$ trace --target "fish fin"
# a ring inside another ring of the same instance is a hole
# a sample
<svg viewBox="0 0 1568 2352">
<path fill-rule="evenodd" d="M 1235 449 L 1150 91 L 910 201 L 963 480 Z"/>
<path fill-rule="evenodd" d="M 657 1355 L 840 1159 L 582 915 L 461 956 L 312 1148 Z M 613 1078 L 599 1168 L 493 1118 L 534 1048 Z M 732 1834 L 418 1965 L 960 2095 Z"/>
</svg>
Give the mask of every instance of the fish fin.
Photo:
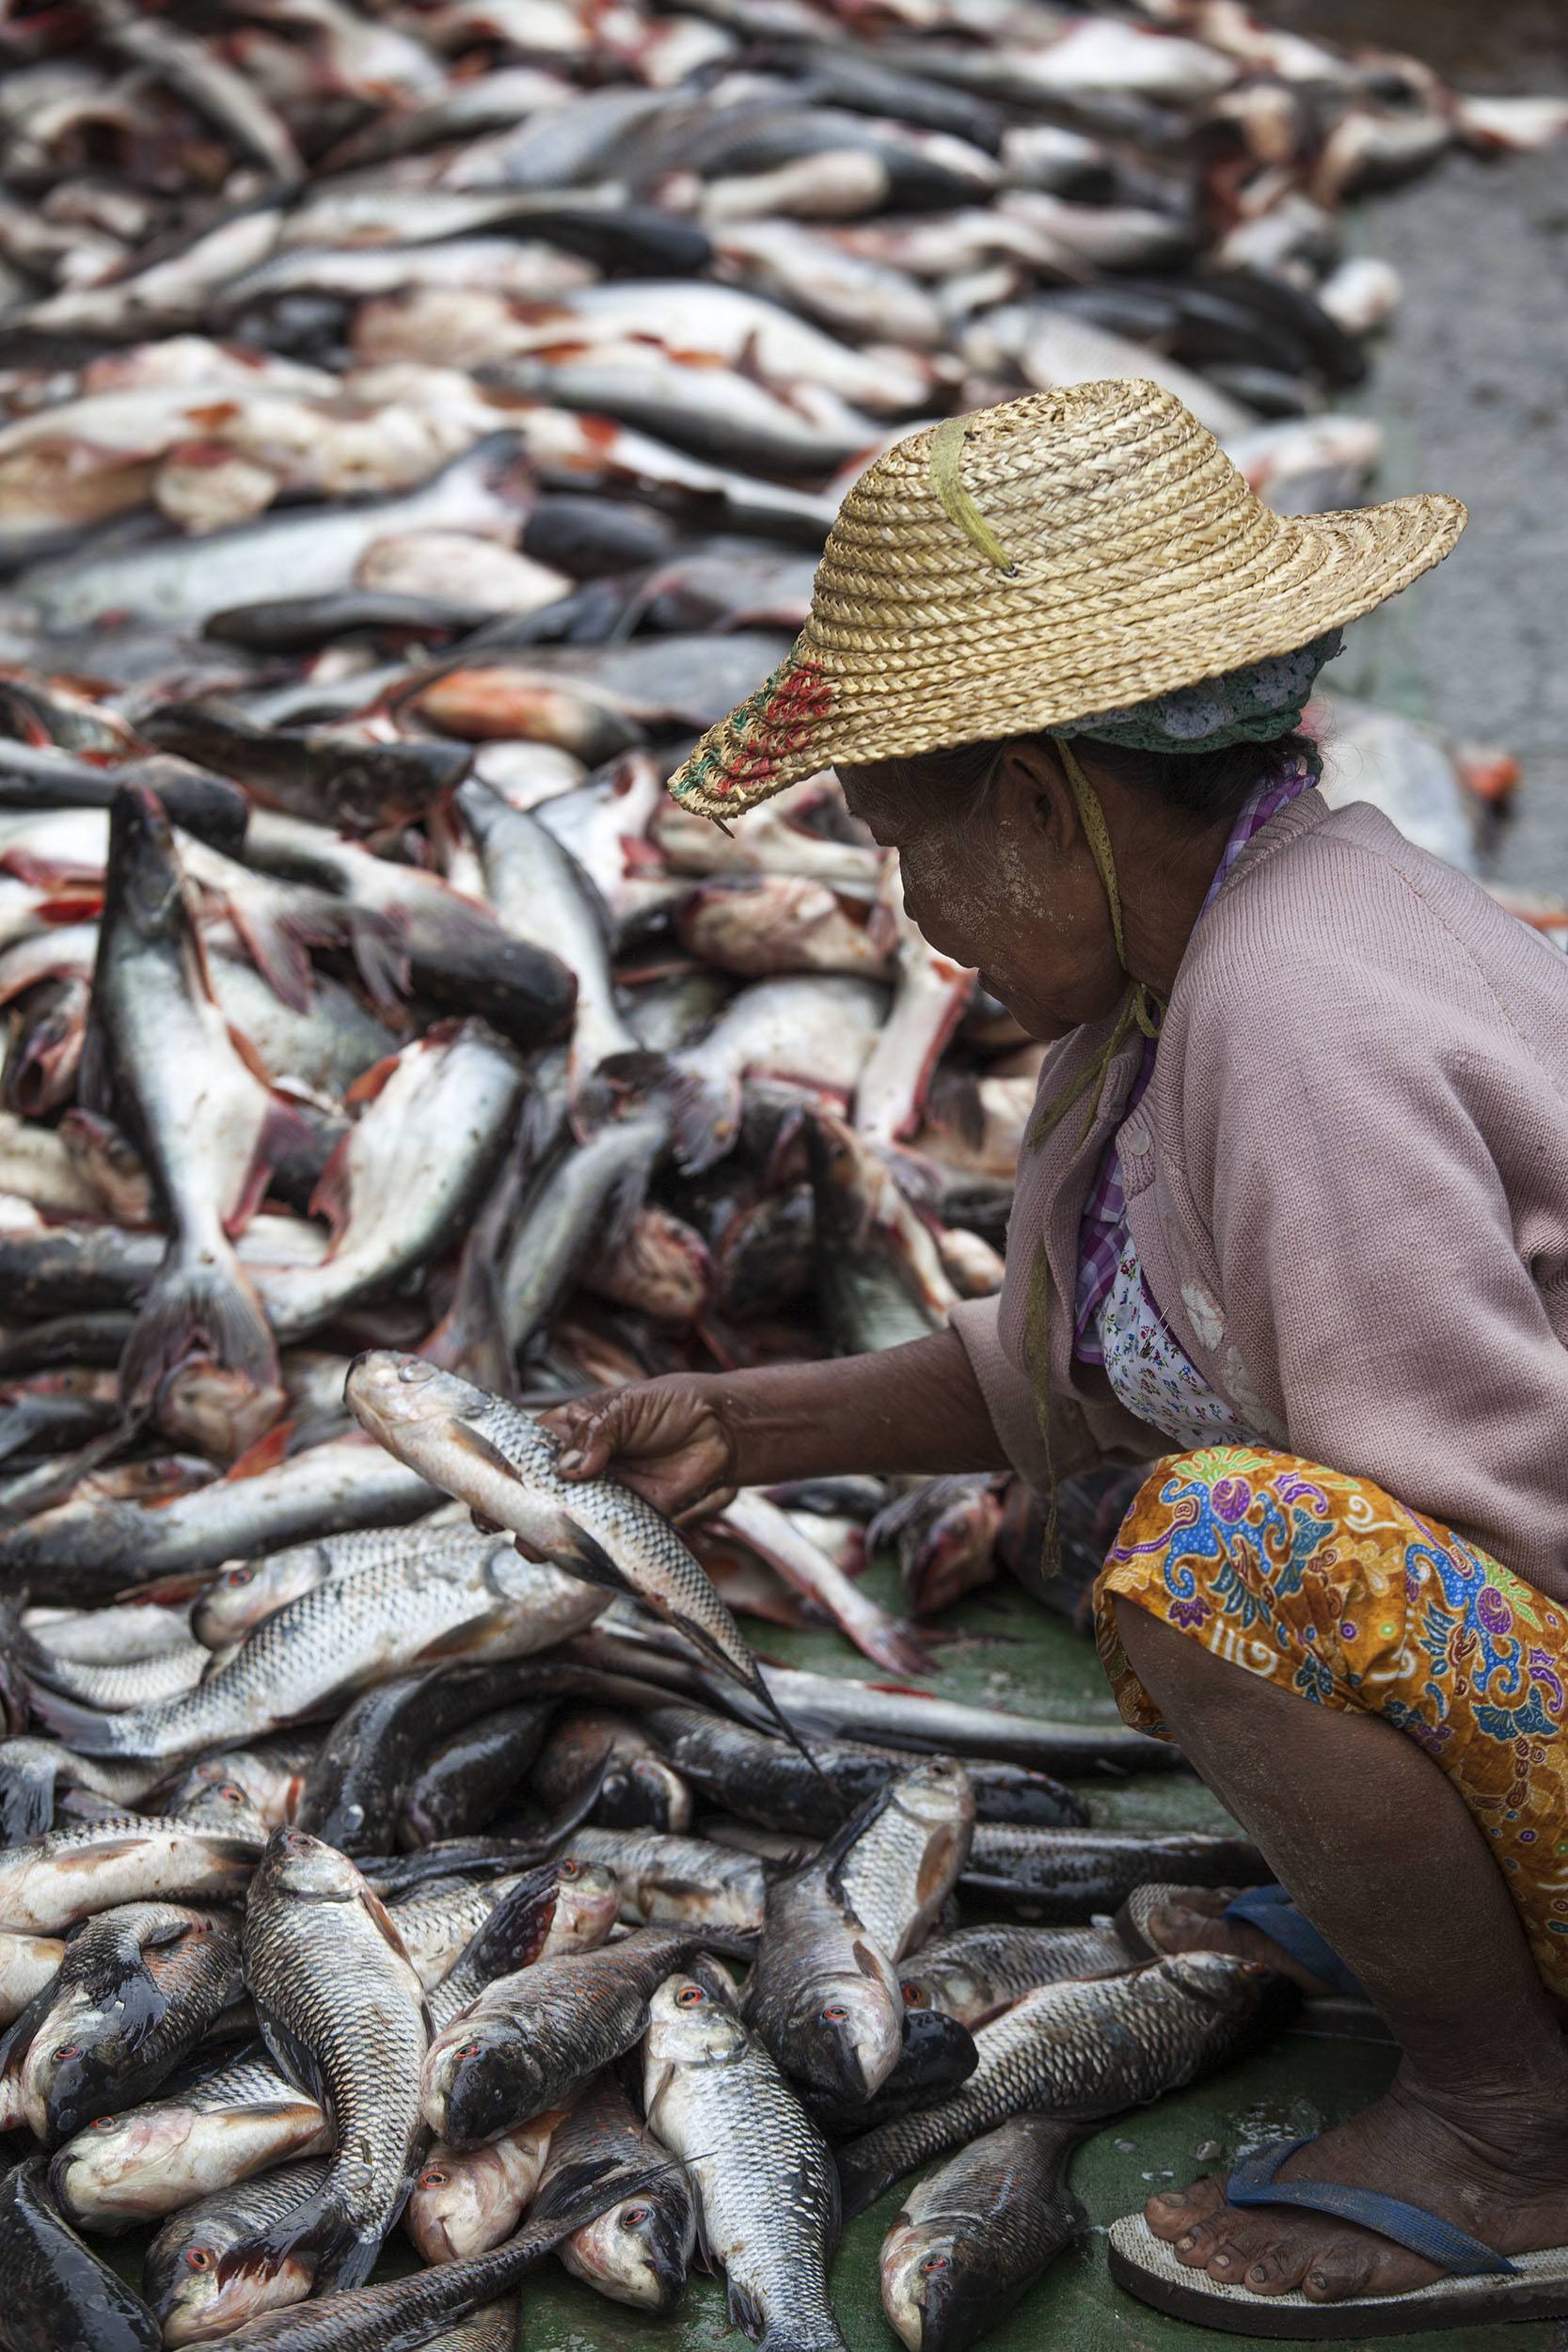
<svg viewBox="0 0 1568 2352">
<path fill-rule="evenodd" d="M 235 1259 L 224 1264 L 208 1261 L 183 1262 L 172 1256 L 161 1270 L 142 1306 L 124 1349 L 119 1369 L 120 1395 L 128 1410 L 145 1413 L 154 1406 L 165 1381 L 194 1357 L 203 1357 L 246 1382 L 259 1394 L 273 1391 L 282 1402 L 276 1346 L 257 1294 Z"/>
<path fill-rule="evenodd" d="M 699 1173 L 726 1155 L 739 1133 L 741 1092 L 738 1081 L 713 1081 L 682 1057 L 641 1050 L 609 1056 L 599 1064 L 596 1075 L 627 1098 L 659 1098 L 668 1103 L 673 1116 L 676 1157 L 684 1174 Z"/>
<path fill-rule="evenodd" d="M 365 1070 L 352 1082 L 343 1096 L 345 1106 L 366 1105 L 377 1099 L 398 1068 L 402 1056 L 395 1052 L 382 1057 Z"/>
<path fill-rule="evenodd" d="M 636 1597 L 636 1588 L 603 1548 L 576 1523 L 568 1520 L 570 1538 L 537 1553 L 525 1550 L 522 1542 L 515 1537 L 515 1547 L 525 1558 L 540 1558 L 590 1584 Z M 516 1466 L 468 1423 L 453 1421 L 450 1425 L 453 1439 L 475 1456 L 505 1471 L 509 1478 L 517 1479 Z"/>
<path fill-rule="evenodd" d="M 314 993 L 314 975 L 305 941 L 295 924 L 266 910 L 246 904 L 238 897 L 223 901 L 230 924 L 259 974 L 286 1006 L 302 1014 L 309 1011 Z"/>
<path fill-rule="evenodd" d="M 300 1110 L 282 1094 L 273 1093 L 241 1196 L 224 1223 L 230 1239 L 245 1229 L 260 1206 L 274 1169 L 290 1155 L 297 1152 L 313 1153 L 317 1148 L 317 1136 Z"/>
<path fill-rule="evenodd" d="M 410 992 L 410 958 L 404 934 L 395 921 L 378 911 L 354 909 L 349 922 L 349 937 L 356 970 L 373 1003 L 382 1010 L 396 1009 Z"/>
<path fill-rule="evenodd" d="M 760 2343 L 766 2333 L 767 2324 L 763 2307 L 754 2296 L 732 2278 L 728 2282 L 727 2307 L 730 2323 L 754 2344 Z"/>
<path fill-rule="evenodd" d="M 246 1479 L 279 1467 L 287 1458 L 298 1423 L 296 1420 L 291 1419 L 277 1422 L 234 1458 L 224 1474 L 226 1481 L 232 1482 Z M 210 1579 L 202 1578 L 196 1589 L 200 1589 Z M 150 1588 L 136 1588 L 138 1596 Z"/>
<path fill-rule="evenodd" d="M 124 1716 L 109 1715 L 52 1690 L 40 1682 L 28 1680 L 28 1694 L 32 1709 L 45 1728 L 66 1746 L 81 1755 L 124 1755 Z"/>
<path fill-rule="evenodd" d="M 862 1802 L 847 1817 L 805 1867 L 806 1870 L 820 1870 L 833 1899 L 858 1918 L 842 1883 L 842 1867 L 850 1851 L 891 1803 L 892 1778 Z"/>
<path fill-rule="evenodd" d="M 349 1221 L 351 1211 L 351 1182 L 350 1151 L 355 1130 L 347 1129 L 337 1142 L 310 1195 L 308 1209 L 309 1216 L 322 1217 L 330 1228 L 331 1239 L 325 1257 L 330 1258 Z"/>
<path fill-rule="evenodd" d="M 336 2193 L 325 2187 L 265 2229 L 237 2243 L 219 2255 L 214 2277 L 221 2286 L 240 2278 L 272 2278 L 290 2262 L 311 2257 L 311 2293 L 361 2285 L 373 2266 L 382 2240 L 378 2233 L 368 2243 L 356 2228 Z"/>
<path fill-rule="evenodd" d="M 467 1957 L 489 1970 L 496 1962 L 495 1974 L 511 1974 L 533 1962 L 546 1939 L 558 1906 L 558 1882 L 553 1867 L 546 1865 L 528 1874 L 505 1896 L 475 1932 L 467 1948 Z"/>
<path fill-rule="evenodd" d="M 258 2008 L 257 2020 L 266 2051 L 276 2066 L 308 2097 L 324 2106 L 325 2087 L 317 2058 L 307 2044 L 283 2023 L 270 2012 Z"/>
<path fill-rule="evenodd" d="M 46 1834 L 52 1825 L 58 1762 L 53 1756 L 47 1762 L 35 1762 L 30 1769 L 18 1767 L 6 1758 L 6 1743 L 0 1743 L 0 1842 L 8 1848 Z"/>
</svg>

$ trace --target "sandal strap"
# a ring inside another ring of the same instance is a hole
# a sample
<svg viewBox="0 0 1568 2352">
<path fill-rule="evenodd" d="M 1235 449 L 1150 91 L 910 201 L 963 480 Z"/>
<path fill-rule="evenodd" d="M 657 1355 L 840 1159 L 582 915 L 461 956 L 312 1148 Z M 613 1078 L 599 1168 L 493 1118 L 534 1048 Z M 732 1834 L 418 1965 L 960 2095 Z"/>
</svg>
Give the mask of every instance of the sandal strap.
<svg viewBox="0 0 1568 2352">
<path fill-rule="evenodd" d="M 1311 2137 L 1269 2145 L 1245 2158 L 1231 2174 L 1227 2185 L 1227 2201 L 1236 2207 L 1287 2205 L 1319 2213 L 1366 2228 L 1458 2277 L 1517 2275 L 1517 2265 L 1434 2215 L 1378 2192 L 1327 2181 L 1293 2180 L 1281 2183 L 1275 2178 L 1285 2160 L 1312 2143 Z"/>
<path fill-rule="evenodd" d="M 1224 1915 L 1256 1927 L 1299 1964 L 1349 1998 L 1365 1998 L 1361 1985 L 1306 1915 L 1302 1913 L 1282 1885 L 1271 1884 L 1246 1889 L 1227 1903 Z"/>
</svg>

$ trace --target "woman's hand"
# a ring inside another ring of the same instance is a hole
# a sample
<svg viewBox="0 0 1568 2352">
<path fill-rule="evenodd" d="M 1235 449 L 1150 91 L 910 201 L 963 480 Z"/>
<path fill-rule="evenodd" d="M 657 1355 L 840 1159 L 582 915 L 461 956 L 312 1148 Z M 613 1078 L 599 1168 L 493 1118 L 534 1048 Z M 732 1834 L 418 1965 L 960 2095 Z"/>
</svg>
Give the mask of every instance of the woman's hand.
<svg viewBox="0 0 1568 2352">
<path fill-rule="evenodd" d="M 702 1376 L 675 1375 L 603 1391 L 556 1406 L 539 1418 L 562 1444 L 556 1466 L 562 1478 L 576 1482 L 610 1475 L 636 1490 L 668 1517 L 698 1516 L 721 1507 L 734 1498 L 738 1481 L 736 1438 L 710 1380 Z"/>
</svg>

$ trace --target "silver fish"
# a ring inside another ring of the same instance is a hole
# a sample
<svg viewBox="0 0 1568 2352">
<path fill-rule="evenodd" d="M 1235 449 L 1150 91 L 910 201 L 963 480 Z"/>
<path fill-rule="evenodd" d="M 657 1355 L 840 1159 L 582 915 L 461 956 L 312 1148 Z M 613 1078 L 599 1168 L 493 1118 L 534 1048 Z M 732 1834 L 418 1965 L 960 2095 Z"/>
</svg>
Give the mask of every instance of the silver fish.
<svg viewBox="0 0 1568 2352">
<path fill-rule="evenodd" d="M 1084 2127 L 1037 2115 L 1022 2115 L 977 2139 L 911 2189 L 883 2243 L 879 2270 L 883 2312 L 909 2352 L 959 2352 L 990 2329 L 1066 2246 L 1087 2228 L 1088 2216 L 1066 2186 L 1067 2166 Z"/>
<path fill-rule="evenodd" d="M 309 2202 L 244 2247 L 230 2248 L 219 2274 L 265 2271 L 280 2279 L 285 2266 L 306 2256 L 311 2284 L 360 2284 L 406 2200 L 425 2137 L 419 2106 L 419 2078 L 431 2030 L 422 1989 L 395 1928 L 352 1862 L 301 1831 L 285 1828 L 272 1838 L 247 1896 L 244 1937 L 245 1976 L 268 2047 L 295 2081 L 318 2093 L 337 2134 L 337 2150 L 323 2185 Z"/>
<path fill-rule="evenodd" d="M 1054 1983 L 1035 1990 L 975 2036 L 979 2063 L 970 2079 L 947 2101 L 879 2127 L 841 2149 L 838 2161 L 847 2211 L 857 2214 L 914 2166 L 1022 2112 L 1037 2110 L 1085 2120 L 1148 2102 L 1235 2057 L 1281 2025 L 1296 2006 L 1294 1990 L 1266 1969 L 1219 1954 L 1198 1953 L 1170 1957 L 1124 1977 Z"/>
<path fill-rule="evenodd" d="M 614 1830 L 585 1825 L 571 1832 L 568 1847 L 576 1858 L 611 1869 L 620 1883 L 621 1917 L 638 1925 L 689 1925 L 694 1930 L 707 1925 L 742 1931 L 760 1930 L 763 1922 L 765 1876 L 759 1863 L 698 1838 L 648 1832 Z"/>
<path fill-rule="evenodd" d="M 235 1900 L 245 1889 L 261 1851 L 254 1837 L 202 1814 L 194 1819 L 120 1814 L 52 1833 L 0 1854 L 0 1928 L 13 1933 L 57 1934 L 109 1906 L 153 1899 L 215 1901 Z"/>
<path fill-rule="evenodd" d="M 842 1875 L 845 1862 L 886 1804 L 884 1789 L 859 1809 L 815 1856 L 787 1877 L 776 1877 L 768 1884 L 762 1944 L 746 1989 L 746 2013 L 784 2071 L 830 2099 L 863 2102 L 877 2092 L 896 2065 L 902 2046 L 902 2001 L 889 1955 L 874 1943 L 849 1899 Z"/>
<path fill-rule="evenodd" d="M 924 1944 L 962 1872 L 975 1827 L 975 1793 L 970 1775 L 957 1759 L 932 1759 L 887 1781 L 878 1809 L 845 1852 L 838 1874 L 845 1895 L 874 1943 L 895 1963 Z"/>
<path fill-rule="evenodd" d="M 645 2189 L 610 2208 L 562 2241 L 557 2252 L 564 2269 L 612 2301 L 661 2314 L 671 2312 L 680 2301 L 694 2249 L 696 2233 L 693 2196 L 684 2171 L 634 2116 L 626 2097 L 609 2074 L 592 2083 L 553 2133 L 542 2185 L 547 2190 L 554 2180 L 581 2167 L 611 2161 L 626 2165 L 667 2164 L 667 2170 Z"/>
<path fill-rule="evenodd" d="M 180 2345 L 226 2334 L 269 2306 L 265 2284 L 243 2274 L 221 2277 L 222 2258 L 318 2194 L 329 2168 L 324 2158 L 309 2158 L 277 2168 L 244 2185 L 225 2185 L 181 2210 L 162 2226 L 147 2249 L 143 2274 L 143 2290 L 160 2323 L 166 2345 Z"/>
<path fill-rule="evenodd" d="M 60 1733 L 87 1754 L 170 1756 L 257 1737 L 307 1718 L 356 1691 L 420 1664 L 471 1656 L 522 1656 L 549 1645 L 592 1621 L 604 1602 L 572 1577 L 520 1558 L 510 1545 L 453 1528 L 438 1549 L 345 1572 L 270 1614 L 197 1689 L 162 1706 L 113 1716 L 96 1716 L 49 1693 L 38 1692 L 36 1703 Z"/>
<path fill-rule="evenodd" d="M 293 1128 L 276 1100 L 241 1058 L 208 989 L 167 821 L 152 795 L 128 790 L 114 807 L 94 997 L 121 1084 L 134 1101 L 173 1229 L 166 1262 L 138 1317 L 121 1365 L 121 1392 L 133 1409 L 155 1405 L 166 1427 L 202 1438 L 232 1455 L 269 1424 L 281 1406 L 276 1350 L 254 1290 L 236 1259 L 228 1232 L 245 1219 L 258 1179 Z M 181 1383 L 198 1364 L 222 1399 L 215 1417 L 181 1406 Z"/>
<path fill-rule="evenodd" d="M 96 2231 L 117 2234 L 298 2156 L 321 2153 L 331 2146 L 332 2132 L 320 2104 L 296 2088 L 256 2042 L 220 2067 L 202 2069 L 180 2088 L 166 2088 L 158 2100 L 101 2120 L 60 2150 L 52 2168 L 52 2185 L 69 2217 Z"/>
<path fill-rule="evenodd" d="M 691 1977 L 669 1977 L 655 1993 L 644 2050 L 644 2103 L 650 2129 L 684 2161 L 698 2196 L 703 2239 L 726 2273 L 731 2321 L 770 2352 L 847 2352 L 829 2300 L 826 2273 L 839 2233 L 839 2194 L 832 2156 L 768 2053 L 710 1987 Z"/>
<path fill-rule="evenodd" d="M 569 1484 L 555 1471 L 556 1443 L 521 1409 L 414 1357 L 378 1350 L 356 1359 L 345 1391 L 352 1412 L 390 1451 L 570 1573 L 614 1592 L 629 1593 L 692 1641 L 730 1677 L 772 1711 L 756 1662 L 730 1613 L 670 1523 L 634 1492 L 606 1479 Z"/>
<path fill-rule="evenodd" d="M 191 1633 L 210 1650 L 227 1649 L 241 1641 L 276 1610 L 340 1575 L 364 1567 L 422 1555 L 445 1544 L 459 1515 L 451 1507 L 407 1526 L 366 1528 L 281 1549 L 224 1569 L 192 1602 L 189 1616 Z"/>
<path fill-rule="evenodd" d="M 533 2197 L 545 2169 L 559 2111 L 552 2110 L 511 2129 L 481 2147 L 460 2151 L 438 2141 L 429 2149 L 403 2215 L 405 2232 L 425 2263 L 451 2263 L 487 2250 L 510 2238 Z"/>
<path fill-rule="evenodd" d="M 972 2028 L 990 2022 L 1032 1990 L 1068 1979 L 1123 1973 L 1139 1959 L 1109 1926 L 1051 1928 L 993 1924 L 959 1929 L 925 1944 L 901 1968 L 901 1983 L 906 2004 L 943 2012 Z"/>
</svg>

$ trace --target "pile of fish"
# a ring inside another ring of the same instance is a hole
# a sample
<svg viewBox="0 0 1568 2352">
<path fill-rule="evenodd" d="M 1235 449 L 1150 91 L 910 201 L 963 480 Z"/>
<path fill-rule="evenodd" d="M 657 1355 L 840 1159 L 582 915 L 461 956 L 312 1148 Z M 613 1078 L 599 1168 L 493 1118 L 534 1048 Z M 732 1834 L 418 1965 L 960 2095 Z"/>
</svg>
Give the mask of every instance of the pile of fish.
<svg viewBox="0 0 1568 2352">
<path fill-rule="evenodd" d="M 537 1418 L 422 1357 L 382 1348 L 354 1360 L 346 1400 L 385 1481 L 401 1475 L 403 1522 L 281 1547 L 215 1572 L 150 1579 L 118 1602 L 7 1605 L 0 1638 L 8 1734 L 0 1743 L 0 2125 L 23 2151 L 0 2185 L 0 2343 L 77 2352 L 213 2342 L 341 2351 L 512 2344 L 519 2284 L 547 2256 L 614 2302 L 659 2314 L 675 2308 L 697 2249 L 724 2273 L 732 2318 L 770 2352 L 845 2352 L 828 2285 L 840 2224 L 935 2156 L 886 2238 L 881 2278 L 888 2318 L 915 2352 L 956 2352 L 993 2322 L 1083 2227 L 1063 2169 L 1082 2131 L 1243 2054 L 1287 2019 L 1295 1994 L 1268 1971 L 1216 1953 L 1159 1954 L 1147 1927 L 1171 1886 L 1256 1882 L 1263 1861 L 1240 1836 L 1097 1828 L 1070 1779 L 1170 1758 L 1137 1734 L 963 1706 L 917 1690 L 765 1668 L 682 1536 L 641 1497 L 607 1480 L 566 1484 Z M 136 2292 L 89 2242 L 152 2226 Z M 384 2244 L 400 2223 L 425 2267 L 372 2281 Z M 864 1505 L 850 1490 L 755 1502 L 792 1529 L 788 1502 Z"/>
<path fill-rule="evenodd" d="M 0 2344 L 66 2352 L 214 2341 L 307 2348 L 510 2345 L 528 2273 L 548 2258 L 623 2304 L 670 2311 L 700 2243 L 743 2329 L 776 2352 L 841 2348 L 826 2280 L 841 2220 L 935 2157 L 885 2243 L 883 2301 L 907 2345 L 953 2352 L 997 2317 L 1082 2225 L 1063 2175 L 1077 2133 L 1241 2053 L 1284 2016 L 1286 1990 L 1218 1955 L 1159 1956 L 1143 1928 L 1161 1887 L 1260 1877 L 1243 1840 L 1104 1828 L 1075 1784 L 1172 1760 L 1120 1726 L 1047 1722 L 936 1695 L 937 1613 L 1039 1549 L 1034 1501 L 1004 1477 L 752 1490 L 685 1535 L 625 1488 L 562 1482 L 539 1409 L 594 1385 L 895 1344 L 992 1289 L 1040 1050 L 904 916 L 896 871 L 820 775 L 725 835 L 668 803 L 671 767 L 785 651 L 845 483 L 918 421 L 1085 376 L 1152 373 L 1182 394 L 1279 508 L 1354 502 L 1376 467 L 1377 430 L 1342 407 L 1398 289 L 1381 262 L 1338 255 L 1336 206 L 1443 151 L 1528 148 L 1565 127 L 1557 101 L 1459 98 L 1407 57 L 1342 54 L 1257 24 L 1233 0 L 1158 0 L 1101 16 L 1026 0 L 698 0 L 679 12 L 549 0 L 74 0 L 3 11 L 0 144 Z M 1337 796 L 1372 796 L 1437 853 L 1468 866 L 1517 773 L 1509 757 L 1327 696 L 1311 708 Z M 869 1664 L 863 1679 L 760 1661 L 737 1621 L 835 1627 Z M 1067 1554 L 1092 1565 L 1120 1501 L 1105 1479 L 1063 1495 Z M 137 2293 L 88 2243 L 153 2226 Z M 903 1614 L 861 1581 L 878 1550 L 899 1560 Z M 372 2281 L 400 2224 L 424 2266 Z"/>
</svg>

